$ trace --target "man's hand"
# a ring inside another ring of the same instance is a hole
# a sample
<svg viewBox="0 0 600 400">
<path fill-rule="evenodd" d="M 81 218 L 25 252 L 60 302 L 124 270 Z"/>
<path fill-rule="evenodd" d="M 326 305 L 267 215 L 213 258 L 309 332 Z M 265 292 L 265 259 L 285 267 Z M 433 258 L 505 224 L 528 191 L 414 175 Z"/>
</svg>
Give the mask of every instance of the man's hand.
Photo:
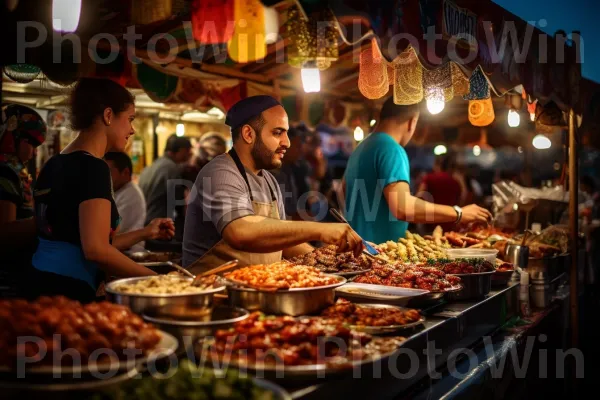
<svg viewBox="0 0 600 400">
<path fill-rule="evenodd" d="M 462 217 L 460 221 L 461 224 L 468 224 L 473 222 L 486 223 L 486 224 L 492 219 L 492 215 L 489 211 L 474 204 L 472 204 L 462 208 Z"/>
<path fill-rule="evenodd" d="M 158 218 L 153 220 L 144 228 L 146 232 L 146 240 L 152 240 L 156 239 L 163 240 L 171 240 L 175 233 L 175 229 L 173 220 L 169 218 Z"/>
<path fill-rule="evenodd" d="M 355 257 L 359 257 L 361 255 L 363 248 L 362 240 L 358 234 L 347 224 L 341 223 L 326 223 L 322 225 L 321 241 L 327 244 L 338 246 L 338 252 L 341 253 L 349 251 L 353 252 Z"/>
</svg>

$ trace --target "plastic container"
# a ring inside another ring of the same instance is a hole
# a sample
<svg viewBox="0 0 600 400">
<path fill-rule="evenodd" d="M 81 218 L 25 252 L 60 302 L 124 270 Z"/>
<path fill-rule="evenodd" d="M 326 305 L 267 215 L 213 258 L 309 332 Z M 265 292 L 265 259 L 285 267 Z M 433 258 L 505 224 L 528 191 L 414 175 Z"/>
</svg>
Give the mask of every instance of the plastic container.
<svg viewBox="0 0 600 400">
<path fill-rule="evenodd" d="M 492 249 L 471 249 L 468 248 L 464 249 L 447 249 L 446 253 L 449 259 L 466 258 L 483 258 L 485 259 L 494 265 L 498 254 L 498 250 Z"/>
</svg>

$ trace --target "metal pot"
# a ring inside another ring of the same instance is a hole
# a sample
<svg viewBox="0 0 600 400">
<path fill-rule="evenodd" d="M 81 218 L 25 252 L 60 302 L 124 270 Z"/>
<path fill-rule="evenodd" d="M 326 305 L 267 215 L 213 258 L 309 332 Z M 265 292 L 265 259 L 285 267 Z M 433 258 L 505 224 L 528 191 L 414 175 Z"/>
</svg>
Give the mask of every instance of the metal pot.
<svg viewBox="0 0 600 400">
<path fill-rule="evenodd" d="M 295 316 L 308 315 L 317 312 L 334 303 L 335 295 L 335 288 L 341 286 L 347 282 L 345 278 L 337 276 L 339 282 L 335 284 L 325 286 L 306 288 L 297 288 L 273 292 L 265 292 L 252 289 L 233 286 L 228 286 L 227 290 L 228 294 L 229 304 L 233 306 L 241 307 L 250 311 L 262 311 L 266 313 L 274 314 Z"/>
<path fill-rule="evenodd" d="M 491 290 L 492 277 L 495 271 L 491 271 L 489 272 L 467 274 L 450 274 L 452 275 L 460 277 L 463 288 L 461 291 L 455 292 L 450 292 L 446 295 L 449 301 L 453 301 L 474 299 L 478 299 L 487 296 Z"/>
<path fill-rule="evenodd" d="M 505 252 L 505 261 L 512 263 L 515 267 L 522 268 L 527 268 L 529 260 L 529 247 L 512 244 L 507 244 Z"/>
<path fill-rule="evenodd" d="M 195 293 L 173 294 L 144 294 L 122 293 L 114 288 L 124 283 L 133 283 L 150 277 L 137 277 L 117 280 L 109 283 L 105 288 L 107 299 L 111 302 L 129 307 L 134 312 L 141 315 L 147 310 L 171 305 L 201 307 L 212 307 L 214 294 L 224 290 L 225 286 L 208 289 L 204 291 Z M 185 279 L 193 280 L 191 278 L 180 278 Z"/>
<path fill-rule="evenodd" d="M 179 340 L 182 345 L 189 345 L 194 343 L 197 339 L 213 335 L 217 329 L 229 329 L 235 323 L 246 319 L 249 315 L 248 311 L 240 308 L 224 306 L 218 306 L 213 308 L 209 308 L 190 306 L 186 305 L 182 306 L 168 306 L 147 310 L 143 315 L 144 320 L 152 323 L 161 329 L 172 334 Z"/>
</svg>

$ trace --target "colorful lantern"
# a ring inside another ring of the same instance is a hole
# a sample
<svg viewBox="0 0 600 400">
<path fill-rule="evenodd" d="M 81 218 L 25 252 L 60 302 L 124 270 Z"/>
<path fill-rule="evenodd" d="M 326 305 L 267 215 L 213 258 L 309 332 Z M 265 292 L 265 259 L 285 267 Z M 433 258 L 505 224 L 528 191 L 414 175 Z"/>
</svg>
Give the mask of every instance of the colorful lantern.
<svg viewBox="0 0 600 400">
<path fill-rule="evenodd" d="M 337 31 L 335 18 L 331 10 L 327 8 L 310 14 L 308 21 L 304 19 L 298 7 L 291 7 L 288 11 L 286 27 L 290 43 L 287 48 L 287 56 L 289 65 L 297 68 L 301 68 L 307 63 L 315 63 L 316 67 L 322 70 L 329 68 L 332 62 L 338 59 Z"/>
<path fill-rule="evenodd" d="M 203 44 L 227 43 L 233 35 L 234 21 L 234 0 L 193 0 L 191 6 L 191 21 L 194 39 Z"/>
<path fill-rule="evenodd" d="M 234 0 L 234 13 L 235 27 L 232 38 L 228 42 L 228 53 L 230 58 L 234 61 L 240 63 L 247 63 L 262 59 L 266 56 L 265 25 L 264 7 L 259 0 Z"/>
<path fill-rule="evenodd" d="M 395 104 L 403 105 L 407 105 L 419 103 L 423 98 L 423 87 L 422 82 L 423 68 L 413 47 L 410 46 L 396 58 L 393 63 L 394 67 L 394 100 Z"/>
<path fill-rule="evenodd" d="M 379 50 L 377 40 L 372 38 L 371 47 L 364 50 L 360 53 L 360 59 L 358 84 L 360 92 L 368 99 L 378 99 L 386 95 L 389 90 L 389 84 L 387 63 L 385 61 Z"/>
<path fill-rule="evenodd" d="M 490 93 L 489 83 L 482 70 L 481 67 L 477 67 L 473 72 L 469 82 L 469 93 L 462 97 L 466 100 L 469 100 L 469 109 L 468 113 L 469 119 L 472 125 L 481 127 L 491 124 L 495 118 L 495 115 Z"/>
</svg>

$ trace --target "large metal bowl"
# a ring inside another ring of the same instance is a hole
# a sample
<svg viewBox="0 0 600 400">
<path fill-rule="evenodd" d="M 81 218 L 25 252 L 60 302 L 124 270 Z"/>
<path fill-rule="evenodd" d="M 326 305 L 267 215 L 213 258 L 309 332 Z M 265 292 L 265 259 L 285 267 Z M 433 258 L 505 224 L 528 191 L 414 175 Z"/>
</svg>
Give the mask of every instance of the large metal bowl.
<svg viewBox="0 0 600 400">
<path fill-rule="evenodd" d="M 126 283 L 133 283 L 142 280 L 148 279 L 151 277 L 138 277 L 117 280 L 109 283 L 105 289 L 108 300 L 114 303 L 123 305 L 128 307 L 134 312 L 141 315 L 147 310 L 167 306 L 175 306 L 208 307 L 212 306 L 214 294 L 224 290 L 226 286 L 208 289 L 204 291 L 195 293 L 173 294 L 142 294 L 124 293 L 114 289 L 119 285 Z M 192 281 L 192 278 L 181 277 L 183 279 Z"/>
<path fill-rule="evenodd" d="M 183 306 L 174 306 L 170 305 L 168 306 L 147 310 L 143 315 L 144 320 L 150 322 L 165 331 L 170 333 L 178 339 L 180 343 L 187 347 L 192 344 L 198 339 L 208 336 L 212 336 L 217 329 L 228 329 L 235 323 L 244 320 L 249 316 L 249 312 L 242 308 L 223 306 L 218 306 L 211 308 L 197 307 L 185 305 Z"/>
<path fill-rule="evenodd" d="M 457 292 L 451 292 L 447 294 L 449 302 L 450 301 L 477 299 L 485 297 L 491 290 L 492 276 L 497 272 L 492 271 L 488 272 L 465 274 L 450 274 L 461 278 L 462 290 Z"/>
<path fill-rule="evenodd" d="M 233 306 L 240 307 L 250 311 L 262 311 L 269 314 L 297 316 L 313 314 L 334 303 L 335 295 L 335 288 L 341 286 L 347 282 L 346 278 L 337 275 L 325 274 L 337 279 L 338 283 L 324 286 L 305 288 L 296 288 L 272 292 L 259 291 L 254 289 L 245 288 L 234 285 L 228 285 L 227 289 L 229 304 Z"/>
</svg>

